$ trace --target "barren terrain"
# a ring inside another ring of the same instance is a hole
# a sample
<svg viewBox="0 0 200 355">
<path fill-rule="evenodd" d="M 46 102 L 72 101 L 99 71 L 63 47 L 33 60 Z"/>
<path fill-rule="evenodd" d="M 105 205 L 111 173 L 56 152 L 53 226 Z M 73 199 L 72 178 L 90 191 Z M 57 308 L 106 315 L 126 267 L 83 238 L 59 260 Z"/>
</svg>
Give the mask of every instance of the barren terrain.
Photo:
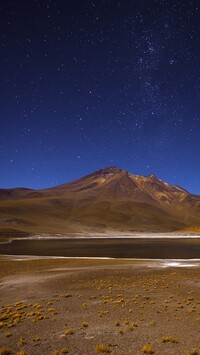
<svg viewBox="0 0 200 355">
<path fill-rule="evenodd" d="M 127 354 L 153 354 L 172 355 L 199 354 L 200 308 L 200 292 L 199 267 L 189 268 L 178 268 L 158 267 L 155 261 L 147 262 L 143 261 L 99 260 L 47 259 L 25 259 L 6 257 L 1 257 L 1 267 L 0 271 L 1 279 L 1 348 L 10 350 L 10 354 L 65 354 L 93 354 L 109 352 L 116 355 Z M 25 353 L 19 352 L 23 349 Z"/>
</svg>

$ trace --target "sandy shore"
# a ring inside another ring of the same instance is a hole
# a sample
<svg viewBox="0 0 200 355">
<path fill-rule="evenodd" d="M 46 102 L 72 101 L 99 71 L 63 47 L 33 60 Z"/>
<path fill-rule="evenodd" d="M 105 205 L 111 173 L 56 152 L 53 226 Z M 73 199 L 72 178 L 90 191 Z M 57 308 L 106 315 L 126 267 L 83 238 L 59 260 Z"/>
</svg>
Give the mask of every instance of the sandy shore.
<svg viewBox="0 0 200 355">
<path fill-rule="evenodd" d="M 10 354 L 16 354 L 23 350 L 28 354 L 38 355 L 45 354 L 95 354 L 105 352 L 118 355 L 152 353 L 173 355 L 200 354 L 200 268 L 174 267 L 159 267 L 155 262 L 112 260 L 44 259 L 23 259 L 8 257 L 0 257 L 0 290 L 1 316 L 0 325 L 1 329 L 0 348 L 10 349 Z"/>
<path fill-rule="evenodd" d="M 12 241 L 20 239 L 21 240 L 49 240 L 56 239 L 54 240 L 62 239 L 60 240 L 69 239 L 99 239 L 140 239 L 157 239 L 161 238 L 166 239 L 196 239 L 200 238 L 200 231 L 192 232 L 186 232 L 158 233 L 141 233 L 133 232 L 135 233 L 128 232 L 110 231 L 99 233 L 95 232 L 81 233 L 38 233 L 35 234 L 29 233 L 30 234 L 22 233 L 17 236 L 16 232 L 12 234 L 12 233 L 6 238 L 2 230 L 0 236 L 0 243 L 9 243 Z"/>
</svg>

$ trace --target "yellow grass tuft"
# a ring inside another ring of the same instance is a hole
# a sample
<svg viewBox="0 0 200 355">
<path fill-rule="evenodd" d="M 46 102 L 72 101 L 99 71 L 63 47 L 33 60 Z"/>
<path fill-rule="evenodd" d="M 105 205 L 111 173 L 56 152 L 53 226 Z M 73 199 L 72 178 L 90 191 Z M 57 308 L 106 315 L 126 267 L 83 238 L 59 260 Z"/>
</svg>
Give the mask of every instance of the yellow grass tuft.
<svg viewBox="0 0 200 355">
<path fill-rule="evenodd" d="M 11 332 L 7 332 L 6 331 L 5 336 L 8 337 L 12 336 L 12 333 Z"/>
<path fill-rule="evenodd" d="M 66 335 L 70 335 L 74 334 L 74 330 L 72 328 L 68 328 L 70 329 L 65 330 L 64 334 Z"/>
<path fill-rule="evenodd" d="M 22 350 L 18 352 L 17 351 L 16 355 L 28 355 L 28 353 L 26 351 Z"/>
<path fill-rule="evenodd" d="M 22 301 L 16 301 L 15 305 L 17 306 L 22 305 Z"/>
<path fill-rule="evenodd" d="M 81 324 L 81 328 L 85 328 L 88 327 L 89 323 L 88 325 L 88 322 L 84 322 Z"/>
<path fill-rule="evenodd" d="M 131 325 L 133 327 L 138 327 L 138 324 L 134 322 L 132 322 Z"/>
<path fill-rule="evenodd" d="M 178 339 L 175 338 L 171 336 L 165 336 L 163 337 L 162 338 L 162 342 L 167 342 L 178 343 L 179 342 Z"/>
<path fill-rule="evenodd" d="M 22 346 L 22 345 L 26 344 L 25 338 L 24 337 L 20 337 L 17 344 L 18 346 Z"/>
<path fill-rule="evenodd" d="M 189 351 L 188 350 L 187 355 L 200 355 L 200 353 L 197 349 L 193 349 Z"/>
<path fill-rule="evenodd" d="M 32 340 L 35 342 L 41 341 L 41 337 L 37 336 Z"/>
<path fill-rule="evenodd" d="M 33 308 L 39 309 L 43 307 L 39 304 L 37 303 L 33 305 Z"/>
<path fill-rule="evenodd" d="M 111 352 L 110 347 L 106 344 L 101 344 L 97 345 L 95 349 L 96 353 L 109 353 Z"/>
<path fill-rule="evenodd" d="M 11 350 L 10 349 L 2 348 L 0 350 L 0 355 L 10 355 L 11 354 Z"/>
<path fill-rule="evenodd" d="M 102 317 L 110 312 L 107 310 L 101 310 L 103 311 L 99 311 L 98 314 L 101 318 Z"/>
<path fill-rule="evenodd" d="M 126 329 L 129 331 L 133 331 L 134 329 L 134 327 L 132 326 L 130 326 Z"/>
<path fill-rule="evenodd" d="M 142 352 L 145 354 L 154 354 L 155 351 L 154 350 L 151 344 L 146 344 L 148 345 L 144 345 L 142 349 Z"/>
<path fill-rule="evenodd" d="M 66 348 L 62 348 L 60 351 L 61 354 L 66 354 L 70 351 Z"/>
<path fill-rule="evenodd" d="M 61 350 L 54 350 L 52 355 L 59 355 L 66 354 L 70 351 L 66 348 L 62 348 Z"/>
</svg>

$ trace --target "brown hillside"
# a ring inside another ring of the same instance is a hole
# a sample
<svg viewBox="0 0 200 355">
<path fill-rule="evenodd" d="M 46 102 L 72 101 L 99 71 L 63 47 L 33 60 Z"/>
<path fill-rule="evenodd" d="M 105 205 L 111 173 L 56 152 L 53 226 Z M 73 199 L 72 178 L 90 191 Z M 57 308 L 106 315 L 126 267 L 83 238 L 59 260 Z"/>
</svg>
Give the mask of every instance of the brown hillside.
<svg viewBox="0 0 200 355">
<path fill-rule="evenodd" d="M 159 179 L 155 175 L 143 176 L 134 175 L 112 166 L 95 172 L 78 180 L 46 190 L 16 189 L 0 189 L 0 224 L 1 234 L 34 233 L 60 233 L 117 230 L 121 231 L 144 232 L 167 232 L 200 227 L 200 196 L 191 194 L 181 187 L 176 186 L 172 186 Z"/>
</svg>

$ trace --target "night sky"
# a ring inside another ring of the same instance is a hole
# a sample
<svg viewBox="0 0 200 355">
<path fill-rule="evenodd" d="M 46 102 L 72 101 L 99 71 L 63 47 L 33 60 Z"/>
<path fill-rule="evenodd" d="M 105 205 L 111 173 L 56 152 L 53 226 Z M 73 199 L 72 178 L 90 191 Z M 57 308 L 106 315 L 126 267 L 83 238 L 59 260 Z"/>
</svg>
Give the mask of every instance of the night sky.
<svg viewBox="0 0 200 355">
<path fill-rule="evenodd" d="M 160 178 L 172 184 L 184 187 L 191 192 L 200 194 L 200 1 L 135 0 L 93 0 L 37 0 L 25 1 L 7 0 L 0 3 L 1 68 L 0 93 L 0 187 L 13 187 L 22 186 L 36 188 L 44 188 L 64 183 L 106 166 L 117 166 L 139 175 L 155 174 Z"/>
</svg>

